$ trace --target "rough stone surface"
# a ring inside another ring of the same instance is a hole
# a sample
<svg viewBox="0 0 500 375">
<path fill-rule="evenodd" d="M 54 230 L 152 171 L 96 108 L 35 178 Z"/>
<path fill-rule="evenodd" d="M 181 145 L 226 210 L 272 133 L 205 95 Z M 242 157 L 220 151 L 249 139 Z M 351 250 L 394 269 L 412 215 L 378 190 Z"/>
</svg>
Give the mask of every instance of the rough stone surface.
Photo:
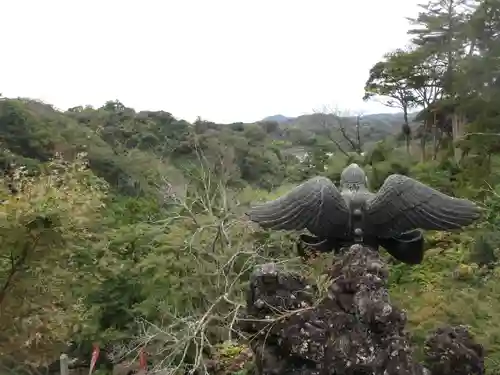
<svg viewBox="0 0 500 375">
<path fill-rule="evenodd" d="M 444 327 L 437 330 L 428 337 L 425 343 L 424 351 L 426 356 L 425 363 L 433 375 L 479 375 L 485 373 L 484 364 L 484 351 L 482 346 L 474 342 L 473 338 L 466 328 L 462 326 L 456 327 Z"/>
<path fill-rule="evenodd" d="M 241 330 L 252 336 L 250 345 L 254 353 L 256 371 L 260 375 L 368 375 L 418 375 L 431 373 L 415 360 L 405 329 L 406 314 L 390 302 L 386 284 L 389 270 L 377 253 L 366 247 L 354 244 L 327 272 L 333 281 L 321 294 L 314 285 L 308 285 L 300 276 L 281 272 L 275 264 L 262 265 L 255 270 L 251 277 L 246 312 L 239 324 Z M 435 375 L 450 374 L 445 370 L 458 365 L 472 370 L 467 374 L 483 374 L 474 370 L 482 368 L 479 364 L 482 352 L 467 334 L 454 330 L 438 332 L 429 339 L 429 348 L 426 352 L 431 360 L 427 362 Z M 449 343 L 443 346 L 441 342 Z"/>
</svg>

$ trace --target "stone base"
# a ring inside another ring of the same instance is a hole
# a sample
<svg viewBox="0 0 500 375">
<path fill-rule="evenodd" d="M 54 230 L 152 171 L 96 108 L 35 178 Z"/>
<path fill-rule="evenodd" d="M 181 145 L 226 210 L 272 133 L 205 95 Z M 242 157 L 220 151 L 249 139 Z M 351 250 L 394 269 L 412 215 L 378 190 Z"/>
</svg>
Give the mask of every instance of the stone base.
<svg viewBox="0 0 500 375">
<path fill-rule="evenodd" d="M 281 272 L 274 263 L 259 266 L 252 274 L 246 312 L 239 323 L 240 329 L 253 337 L 250 344 L 254 354 L 256 368 L 259 375 L 334 375 L 342 374 L 419 375 L 431 373 L 415 360 L 408 336 L 405 332 L 406 314 L 390 302 L 387 286 L 388 270 L 378 253 L 367 247 L 354 245 L 327 271 L 332 283 L 318 300 L 317 286 L 307 284 L 301 277 Z M 447 328 L 431 336 L 426 347 L 427 357 L 426 363 L 433 375 L 462 374 L 484 374 L 483 349 L 474 342 L 463 328 Z"/>
</svg>

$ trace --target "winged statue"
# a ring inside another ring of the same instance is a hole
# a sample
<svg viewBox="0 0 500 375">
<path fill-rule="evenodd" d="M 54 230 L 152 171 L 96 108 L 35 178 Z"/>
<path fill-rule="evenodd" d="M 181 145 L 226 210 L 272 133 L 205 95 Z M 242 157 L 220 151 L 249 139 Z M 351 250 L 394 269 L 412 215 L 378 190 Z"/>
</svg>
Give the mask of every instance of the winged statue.
<svg viewBox="0 0 500 375">
<path fill-rule="evenodd" d="M 419 264 L 423 261 L 424 245 L 423 230 L 449 230 L 456 229 L 469 225 L 480 217 L 481 209 L 471 201 L 446 195 L 412 178 L 398 174 L 389 175 L 377 193 L 370 192 L 368 188 L 368 178 L 360 166 L 353 163 L 344 169 L 341 175 L 339 189 L 327 177 L 314 177 L 296 187 L 286 194 L 275 200 L 252 207 L 247 213 L 250 219 L 266 229 L 301 231 L 306 228 L 313 236 L 302 234 L 300 238 L 302 242 L 317 251 L 324 252 L 341 249 L 354 243 L 362 243 L 376 249 L 380 246 L 386 249 L 391 256 L 407 264 Z"/>
</svg>

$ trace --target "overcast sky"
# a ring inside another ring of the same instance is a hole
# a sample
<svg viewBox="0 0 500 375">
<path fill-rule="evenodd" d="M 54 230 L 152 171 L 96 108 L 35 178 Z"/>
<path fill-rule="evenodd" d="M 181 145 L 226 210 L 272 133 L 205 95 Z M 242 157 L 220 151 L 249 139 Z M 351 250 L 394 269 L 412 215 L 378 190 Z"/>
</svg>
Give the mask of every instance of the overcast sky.
<svg viewBox="0 0 500 375">
<path fill-rule="evenodd" d="M 135 109 L 164 110 L 192 122 L 197 116 L 216 122 L 255 121 L 269 115 L 279 114 L 294 116 L 309 112 L 324 105 L 368 113 L 390 111 L 378 103 L 362 103 L 363 87 L 370 68 L 385 52 L 405 45 L 408 41 L 406 16 L 415 16 L 418 0 L 249 0 L 99 0 L 4 0 L 0 9 L 2 32 L 2 56 L 0 60 L 0 93 L 8 97 L 21 96 L 41 99 L 62 109 L 85 104 L 100 106 L 107 100 L 117 99 Z"/>
</svg>

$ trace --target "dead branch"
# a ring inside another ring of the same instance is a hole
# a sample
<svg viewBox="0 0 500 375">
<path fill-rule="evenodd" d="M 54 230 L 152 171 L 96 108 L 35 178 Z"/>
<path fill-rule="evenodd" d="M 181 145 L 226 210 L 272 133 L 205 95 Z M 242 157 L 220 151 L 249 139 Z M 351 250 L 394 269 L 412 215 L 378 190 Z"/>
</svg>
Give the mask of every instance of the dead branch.
<svg viewBox="0 0 500 375">
<path fill-rule="evenodd" d="M 500 133 L 490 133 L 474 132 L 470 132 L 463 135 L 464 139 L 465 138 L 471 135 L 486 136 L 500 136 Z"/>
<path fill-rule="evenodd" d="M 320 124 L 325 131 L 326 131 L 326 135 L 329 140 L 335 145 L 338 150 L 346 156 L 348 157 L 349 155 L 347 151 L 345 151 L 339 141 L 332 136 L 331 129 L 325 114 L 321 114 Z"/>
<path fill-rule="evenodd" d="M 362 153 L 360 129 L 360 115 L 357 116 L 356 131 L 356 138 L 355 140 L 348 134 L 347 127 L 338 109 L 332 109 L 326 106 L 325 105 L 321 111 L 313 111 L 320 116 L 320 125 L 325 130 L 327 138 L 336 145 L 340 152 L 347 156 L 349 156 L 348 152 L 342 147 L 341 142 L 336 139 L 332 134 L 332 129 L 337 130 L 345 141 L 348 143 L 350 149 L 358 154 Z M 327 118 L 331 117 L 335 119 L 336 124 L 331 124 Z"/>
</svg>

